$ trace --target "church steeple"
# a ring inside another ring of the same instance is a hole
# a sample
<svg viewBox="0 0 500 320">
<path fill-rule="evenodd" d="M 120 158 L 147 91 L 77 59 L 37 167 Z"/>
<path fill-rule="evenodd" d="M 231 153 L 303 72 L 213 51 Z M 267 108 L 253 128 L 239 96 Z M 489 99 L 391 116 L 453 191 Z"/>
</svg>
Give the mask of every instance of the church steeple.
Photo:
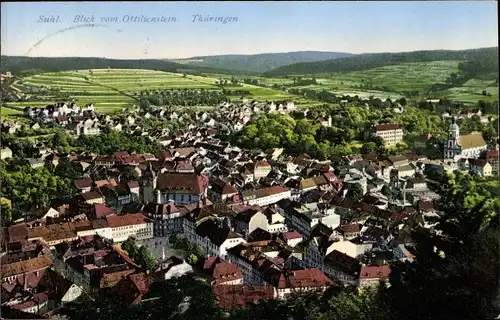
<svg viewBox="0 0 500 320">
<path fill-rule="evenodd" d="M 452 159 L 457 155 L 461 154 L 459 142 L 460 138 L 460 132 L 459 127 L 456 121 L 455 117 L 452 117 L 448 132 L 448 137 L 444 150 L 444 158 L 447 159 Z"/>
</svg>

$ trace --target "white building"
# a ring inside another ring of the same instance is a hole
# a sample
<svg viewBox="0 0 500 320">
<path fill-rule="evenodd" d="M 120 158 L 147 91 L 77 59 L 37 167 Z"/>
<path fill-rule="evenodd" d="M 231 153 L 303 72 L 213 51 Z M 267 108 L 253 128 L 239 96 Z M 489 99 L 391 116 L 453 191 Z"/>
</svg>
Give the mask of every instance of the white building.
<svg viewBox="0 0 500 320">
<path fill-rule="evenodd" d="M 149 239 L 153 238 L 153 222 L 145 216 L 139 213 L 121 216 L 115 215 L 108 216 L 106 219 L 111 230 L 112 236 L 112 240 L 115 242 L 121 242 L 132 236 L 138 240 L 142 240 Z"/>
<path fill-rule="evenodd" d="M 265 188 L 264 189 L 244 191 L 242 193 L 242 202 L 249 205 L 255 205 L 264 206 L 272 204 L 284 199 L 291 197 L 291 190 L 283 186 L 275 186 L 271 187 Z"/>
<path fill-rule="evenodd" d="M 395 124 L 390 123 L 388 124 L 383 124 L 377 125 L 372 128 L 372 135 L 381 137 L 386 144 L 390 145 L 398 143 L 402 141 L 404 135 L 402 126 Z"/>
<path fill-rule="evenodd" d="M 444 148 L 444 159 L 453 159 L 455 162 L 462 158 L 478 158 L 483 151 L 487 150 L 487 145 L 484 139 L 480 133 L 473 133 L 466 135 L 461 136 L 459 126 L 455 122 L 454 118 L 452 118 L 452 122 L 449 127 L 448 138 Z"/>
</svg>

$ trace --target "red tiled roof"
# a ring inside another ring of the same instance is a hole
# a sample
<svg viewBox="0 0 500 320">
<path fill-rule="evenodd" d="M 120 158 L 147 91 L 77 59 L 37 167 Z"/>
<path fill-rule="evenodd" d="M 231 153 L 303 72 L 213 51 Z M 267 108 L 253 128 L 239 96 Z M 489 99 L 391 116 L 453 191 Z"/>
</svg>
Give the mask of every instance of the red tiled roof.
<svg viewBox="0 0 500 320">
<path fill-rule="evenodd" d="M 257 302 L 260 300 L 267 300 L 274 299 L 274 290 L 272 286 L 266 285 L 216 285 L 212 286 L 212 291 L 216 298 L 216 303 L 219 307 L 227 309 L 246 306 L 244 305 Z"/>
<path fill-rule="evenodd" d="M 360 279 L 382 279 L 380 280 L 386 279 L 389 275 L 391 271 L 390 267 L 389 265 L 386 265 L 382 266 L 362 266 L 361 268 L 360 275 Z"/>
<path fill-rule="evenodd" d="M 88 188 L 92 186 L 92 179 L 88 178 L 83 178 L 85 179 L 78 179 L 74 181 L 75 185 L 80 189 Z"/>
<path fill-rule="evenodd" d="M 147 217 L 140 213 L 134 213 L 136 214 L 120 215 L 113 215 L 106 217 L 106 219 L 109 225 L 109 227 L 113 228 L 133 225 L 137 225 L 149 222 L 150 221 Z"/>
<path fill-rule="evenodd" d="M 240 279 L 243 279 L 243 275 L 237 266 L 229 262 L 224 261 L 215 265 L 214 270 L 212 274 L 213 279 L 212 283 L 215 284 L 223 283 Z"/>
<path fill-rule="evenodd" d="M 279 289 L 291 288 L 310 287 L 317 287 L 328 286 L 333 285 L 333 282 L 322 272 L 319 269 L 313 268 L 309 269 L 301 270 L 290 271 L 292 272 L 286 276 L 281 273 L 277 287 Z"/>
<path fill-rule="evenodd" d="M 283 237 L 287 240 L 298 239 L 304 237 L 301 234 L 296 231 L 289 231 L 291 232 L 287 232 L 283 233 Z"/>
<path fill-rule="evenodd" d="M 500 154 L 499 150 L 487 150 L 485 153 L 485 158 L 488 162 L 491 158 L 499 158 Z"/>
<path fill-rule="evenodd" d="M 28 229 L 25 223 L 21 223 L 23 224 L 14 225 L 9 227 L 8 230 L 9 242 L 17 242 L 26 239 L 28 236 Z"/>
<path fill-rule="evenodd" d="M 205 261 L 203 266 L 203 270 L 209 270 L 213 268 L 216 263 L 224 262 L 224 260 L 219 257 L 209 256 L 211 257 L 207 257 Z"/>
<path fill-rule="evenodd" d="M 96 217 L 99 218 L 105 217 L 109 215 L 116 214 L 116 213 L 114 209 L 104 204 L 96 204 L 94 205 L 95 213 Z"/>
<path fill-rule="evenodd" d="M 129 275 L 129 277 L 137 288 L 141 293 L 141 294 L 145 294 L 148 290 L 150 283 L 150 278 L 147 274 L 143 273 L 139 273 L 135 274 Z"/>
<path fill-rule="evenodd" d="M 127 185 L 129 189 L 138 188 L 139 188 L 139 182 L 137 181 L 129 181 L 131 182 L 127 182 Z"/>
<path fill-rule="evenodd" d="M 290 190 L 289 188 L 279 185 L 271 187 L 255 190 L 243 191 L 242 194 L 244 198 L 248 197 L 249 196 L 255 195 L 256 198 L 260 198 L 277 194 L 286 192 Z"/>
<path fill-rule="evenodd" d="M 360 232 L 361 230 L 362 225 L 360 224 L 355 223 L 353 224 L 342 225 L 337 228 L 338 231 L 342 233 L 347 233 Z"/>
<path fill-rule="evenodd" d="M 401 126 L 397 124 L 389 123 L 387 124 L 381 124 L 374 126 L 376 130 L 376 131 L 380 131 L 395 130 L 401 128 Z"/>
<path fill-rule="evenodd" d="M 92 200 L 103 198 L 103 196 L 97 192 L 95 191 L 91 191 L 89 192 L 81 193 L 82 198 L 87 201 Z"/>
<path fill-rule="evenodd" d="M 265 160 L 261 160 L 263 161 L 256 161 L 255 163 L 255 167 L 268 167 L 272 166 Z"/>
<path fill-rule="evenodd" d="M 483 159 L 469 159 L 470 166 L 471 165 L 479 167 L 484 167 L 487 163 L 487 161 Z"/>
<path fill-rule="evenodd" d="M 115 152 L 114 155 L 116 157 L 125 157 L 129 156 L 129 153 L 126 151 L 117 151 L 119 152 Z"/>
<path fill-rule="evenodd" d="M 34 271 L 44 269 L 48 267 L 53 263 L 51 259 L 46 256 L 42 256 L 22 261 L 7 264 L 1 264 L 1 277 L 3 278 L 11 276 L 18 275 L 25 273 L 34 272 Z"/>
<path fill-rule="evenodd" d="M 175 190 L 182 190 L 189 191 L 195 194 L 203 194 L 207 188 L 208 182 L 208 178 L 202 175 L 198 175 L 194 173 L 160 173 L 157 179 L 157 188 L 162 191 Z"/>
<path fill-rule="evenodd" d="M 10 306 L 14 309 L 22 311 L 33 307 L 41 304 L 49 300 L 48 295 L 48 294 L 44 292 L 40 292 L 42 293 L 37 293 L 30 299 L 21 303 L 14 305 Z"/>
</svg>

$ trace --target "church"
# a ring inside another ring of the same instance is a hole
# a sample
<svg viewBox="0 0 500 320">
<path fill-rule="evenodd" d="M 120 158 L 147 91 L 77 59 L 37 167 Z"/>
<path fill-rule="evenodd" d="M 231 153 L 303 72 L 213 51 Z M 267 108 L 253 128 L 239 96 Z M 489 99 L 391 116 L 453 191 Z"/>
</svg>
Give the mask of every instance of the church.
<svg viewBox="0 0 500 320">
<path fill-rule="evenodd" d="M 452 122 L 449 127 L 448 139 L 444 147 L 444 159 L 450 159 L 456 161 L 463 158 L 478 158 L 482 152 L 487 149 L 487 145 L 481 133 L 473 133 L 466 135 L 461 136 L 458 124 L 455 122 L 455 118 L 452 118 Z"/>
<path fill-rule="evenodd" d="M 150 162 L 148 168 L 143 174 L 141 178 L 140 189 L 141 201 L 145 203 L 166 204 L 172 202 L 176 205 L 184 205 L 198 203 L 206 199 L 208 186 L 208 177 L 194 173 L 175 173 L 161 172 L 157 174 L 152 168 Z"/>
</svg>

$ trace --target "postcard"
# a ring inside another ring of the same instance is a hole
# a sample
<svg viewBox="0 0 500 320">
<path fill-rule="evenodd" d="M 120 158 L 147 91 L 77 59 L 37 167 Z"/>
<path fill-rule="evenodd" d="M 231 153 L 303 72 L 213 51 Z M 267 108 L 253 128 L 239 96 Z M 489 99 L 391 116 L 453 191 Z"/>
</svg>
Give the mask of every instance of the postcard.
<svg viewBox="0 0 500 320">
<path fill-rule="evenodd" d="M 500 185 L 499 166 L 498 6 L 496 1 L 181 1 L 67 2 L 6 2 L 1 5 L 0 221 L 1 317 L 8 319 L 238 319 L 329 320 L 333 319 L 500 319 L 498 298 Z"/>
</svg>

